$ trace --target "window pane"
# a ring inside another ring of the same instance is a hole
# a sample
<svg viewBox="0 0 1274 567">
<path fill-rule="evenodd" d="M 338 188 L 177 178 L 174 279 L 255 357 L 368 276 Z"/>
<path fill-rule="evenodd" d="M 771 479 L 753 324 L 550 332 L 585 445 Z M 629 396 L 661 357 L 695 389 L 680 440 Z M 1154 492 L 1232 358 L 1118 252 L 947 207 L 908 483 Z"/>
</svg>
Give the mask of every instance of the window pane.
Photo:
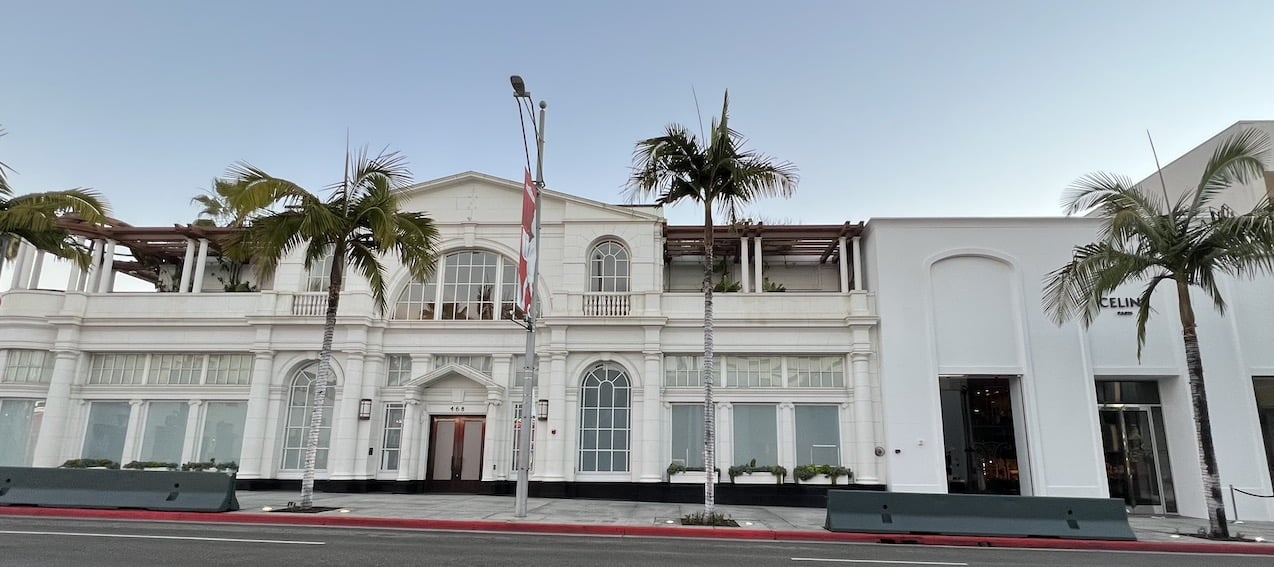
<svg viewBox="0 0 1274 567">
<path fill-rule="evenodd" d="M 387 386 L 399 386 L 409 381 L 412 370 L 412 363 L 410 355 L 402 354 L 391 354 L 386 356 L 386 371 L 387 375 L 386 382 Z"/>
<path fill-rule="evenodd" d="M 583 395 L 581 396 L 579 449 L 580 453 L 580 472 L 628 471 L 627 440 L 629 432 L 628 415 L 629 392 L 631 385 L 627 376 L 621 368 L 610 364 L 600 364 L 593 367 L 585 376 L 582 382 Z"/>
<path fill-rule="evenodd" d="M 44 400 L 5 399 L 0 401 L 0 466 L 28 466 L 32 464 L 35 446 L 38 437 L 44 410 Z"/>
<path fill-rule="evenodd" d="M 759 467 L 778 464 L 777 451 L 777 436 L 776 405 L 766 405 L 740 404 L 734 406 L 734 465 L 747 464 L 754 459 Z"/>
<path fill-rule="evenodd" d="M 318 365 L 312 364 L 300 372 L 294 380 L 289 401 L 287 428 L 285 439 L 283 465 L 283 469 L 297 469 L 303 466 L 304 453 L 308 442 L 308 435 L 316 390 L 315 384 Z M 326 460 L 334 399 L 333 385 L 329 383 L 325 399 L 322 418 L 320 425 L 318 454 L 316 460 L 316 468 L 323 469 L 327 466 Z"/>
<path fill-rule="evenodd" d="M 148 404 L 140 461 L 174 462 L 180 464 L 184 443 L 189 404 L 182 402 L 152 402 Z"/>
<path fill-rule="evenodd" d="M 85 439 L 81 457 L 91 459 L 108 459 L 118 462 L 122 459 L 124 443 L 126 436 L 131 408 L 129 402 L 92 402 L 85 434 Z"/>
<path fill-rule="evenodd" d="M 680 463 L 689 468 L 702 468 L 704 464 L 703 456 L 704 446 L 704 429 L 703 404 L 673 404 L 671 417 L 672 453 L 671 461 Z"/>
<path fill-rule="evenodd" d="M 202 436 L 199 461 L 208 462 L 214 459 L 218 462 L 236 462 L 240 460 L 247 406 L 247 402 L 212 402 L 207 404 Z"/>
<path fill-rule="evenodd" d="M 47 351 L 14 349 L 7 351 L 7 359 L 3 372 L 0 376 L 0 382 L 31 383 L 46 383 L 50 381 L 55 358 L 54 353 Z"/>
<path fill-rule="evenodd" d="M 796 429 L 797 465 L 813 464 L 818 465 L 826 464 L 837 466 L 841 465 L 840 456 L 838 407 L 831 406 L 797 405 L 795 409 Z"/>
<path fill-rule="evenodd" d="M 401 435 L 404 417 L 404 405 L 399 403 L 386 404 L 384 431 L 382 445 L 382 455 L 381 470 L 397 470 L 399 466 L 399 460 L 401 448 Z"/>
</svg>

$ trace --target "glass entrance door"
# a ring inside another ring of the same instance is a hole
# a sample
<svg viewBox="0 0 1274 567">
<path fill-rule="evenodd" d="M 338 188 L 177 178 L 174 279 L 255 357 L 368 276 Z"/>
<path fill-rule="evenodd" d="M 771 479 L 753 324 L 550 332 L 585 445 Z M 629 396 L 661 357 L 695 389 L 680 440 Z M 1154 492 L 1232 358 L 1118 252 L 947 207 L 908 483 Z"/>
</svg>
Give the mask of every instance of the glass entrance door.
<svg viewBox="0 0 1274 567">
<path fill-rule="evenodd" d="M 1162 415 L 1158 407 L 1121 405 L 1101 406 L 1099 414 L 1110 496 L 1124 500 L 1133 513 L 1159 514 L 1176 511 L 1166 446 L 1163 439 Z"/>
<path fill-rule="evenodd" d="M 428 471 L 428 491 L 456 491 L 467 492 L 477 490 L 481 477 L 485 421 L 484 417 L 462 416 L 435 417 L 432 422 L 430 459 Z"/>
<path fill-rule="evenodd" d="M 1018 448 L 1011 380 L 1003 377 L 942 377 L 940 390 L 948 487 L 950 493 L 1023 494 L 1019 467 Z"/>
</svg>

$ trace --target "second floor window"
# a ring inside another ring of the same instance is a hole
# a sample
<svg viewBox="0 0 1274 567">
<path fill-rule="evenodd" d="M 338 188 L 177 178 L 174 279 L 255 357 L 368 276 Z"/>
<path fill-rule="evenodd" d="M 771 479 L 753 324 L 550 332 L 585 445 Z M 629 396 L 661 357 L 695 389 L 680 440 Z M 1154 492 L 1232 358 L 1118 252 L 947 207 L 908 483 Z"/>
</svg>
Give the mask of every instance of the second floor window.
<svg viewBox="0 0 1274 567">
<path fill-rule="evenodd" d="M 466 250 L 447 254 L 437 266 L 434 275 L 427 282 L 412 282 L 401 292 L 394 306 L 393 318 L 401 320 L 487 320 L 521 318 L 520 312 L 515 312 L 516 262 L 493 252 L 478 250 Z"/>
<path fill-rule="evenodd" d="M 303 291 L 312 292 L 325 292 L 329 291 L 331 274 L 333 259 L 333 255 L 329 252 L 323 256 L 324 257 L 316 261 L 306 270 L 303 285 Z"/>
<path fill-rule="evenodd" d="M 589 262 L 589 292 L 630 292 L 630 267 L 628 250 L 617 241 L 604 241 L 595 246 L 590 253 Z"/>
</svg>

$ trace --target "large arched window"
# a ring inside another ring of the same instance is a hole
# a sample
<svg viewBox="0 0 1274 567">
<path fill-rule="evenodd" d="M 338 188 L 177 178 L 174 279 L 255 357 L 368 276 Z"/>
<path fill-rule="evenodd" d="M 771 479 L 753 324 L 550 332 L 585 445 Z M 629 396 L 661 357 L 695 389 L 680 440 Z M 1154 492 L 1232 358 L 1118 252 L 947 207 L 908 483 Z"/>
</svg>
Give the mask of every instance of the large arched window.
<svg viewBox="0 0 1274 567">
<path fill-rule="evenodd" d="M 630 277 L 629 254 L 627 250 L 620 242 L 608 240 L 600 243 L 593 247 L 589 257 L 589 291 L 596 292 L 628 292 Z"/>
<path fill-rule="evenodd" d="M 630 440 L 630 381 L 625 371 L 614 363 L 599 363 L 589 369 L 582 382 L 581 390 L 579 444 L 579 472 L 624 472 L 629 470 Z"/>
<path fill-rule="evenodd" d="M 293 381 L 290 390 L 283 454 L 282 469 L 302 469 L 305 464 L 305 455 L 316 388 L 318 364 L 314 362 L 299 371 Z M 326 469 L 330 443 L 334 393 L 334 380 L 329 380 L 319 431 L 319 441 L 316 462 L 316 469 Z"/>
<path fill-rule="evenodd" d="M 334 257 L 330 250 L 322 258 L 316 259 L 310 267 L 305 270 L 305 274 L 303 280 L 303 291 L 310 292 L 325 292 L 329 291 L 331 280 L 331 274 Z"/>
<path fill-rule="evenodd" d="M 434 275 L 426 282 L 413 282 L 405 288 L 396 301 L 392 318 L 403 320 L 485 320 L 522 318 L 522 312 L 515 308 L 517 282 L 516 263 L 494 252 L 478 250 L 466 250 L 448 254 L 437 264 Z"/>
</svg>

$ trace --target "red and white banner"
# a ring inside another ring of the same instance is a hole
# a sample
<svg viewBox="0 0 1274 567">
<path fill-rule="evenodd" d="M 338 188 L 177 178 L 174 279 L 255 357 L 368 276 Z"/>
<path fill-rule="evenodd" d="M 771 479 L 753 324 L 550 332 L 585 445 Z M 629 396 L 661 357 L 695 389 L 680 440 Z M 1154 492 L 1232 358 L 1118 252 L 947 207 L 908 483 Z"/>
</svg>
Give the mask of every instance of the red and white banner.
<svg viewBox="0 0 1274 567">
<path fill-rule="evenodd" d="M 525 313 L 529 313 L 533 298 L 536 262 L 536 228 L 536 202 L 538 194 L 538 188 L 532 179 L 531 172 L 527 168 L 524 178 L 524 189 L 521 228 L 521 248 L 518 266 L 518 290 L 517 307 Z"/>
</svg>

